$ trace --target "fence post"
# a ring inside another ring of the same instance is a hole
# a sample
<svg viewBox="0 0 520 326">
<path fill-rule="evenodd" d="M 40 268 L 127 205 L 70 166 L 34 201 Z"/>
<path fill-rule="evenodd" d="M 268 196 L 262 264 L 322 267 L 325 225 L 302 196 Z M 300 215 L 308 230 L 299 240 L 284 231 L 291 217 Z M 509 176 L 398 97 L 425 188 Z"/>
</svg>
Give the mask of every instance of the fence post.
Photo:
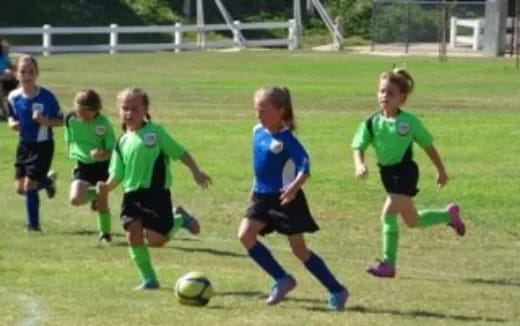
<svg viewBox="0 0 520 326">
<path fill-rule="evenodd" d="M 43 53 L 44 57 L 49 55 L 51 51 L 52 41 L 52 34 L 50 30 L 52 26 L 48 24 L 44 24 L 43 27 L 42 41 L 43 49 Z"/>
<path fill-rule="evenodd" d="M 298 40 L 298 34 L 296 21 L 295 19 L 291 19 L 287 22 L 289 23 L 288 34 L 288 49 L 290 50 L 294 50 L 298 48 L 299 41 Z"/>
<path fill-rule="evenodd" d="M 454 48 L 456 46 L 457 28 L 457 17 L 453 16 L 450 19 L 450 47 Z"/>
<path fill-rule="evenodd" d="M 476 51 L 480 48 L 481 36 L 481 21 L 480 19 L 476 19 L 473 32 L 473 41 L 472 48 L 475 52 Z"/>
<path fill-rule="evenodd" d="M 118 33 L 117 28 L 118 30 L 118 24 L 112 24 L 108 27 L 110 27 L 110 48 L 109 52 L 110 54 L 114 54 L 117 53 L 118 39 Z"/>
<path fill-rule="evenodd" d="M 177 53 L 182 51 L 183 35 L 183 33 L 181 29 L 182 28 L 182 24 L 180 23 L 175 23 L 175 31 L 174 36 L 175 40 L 174 43 L 176 47 L 175 48 L 175 52 Z"/>
<path fill-rule="evenodd" d="M 339 51 L 343 49 L 343 45 L 342 40 L 337 36 L 339 35 L 343 35 L 343 19 L 341 16 L 337 16 L 335 20 L 334 29 L 334 33 L 333 44 L 334 50 Z"/>
<path fill-rule="evenodd" d="M 233 36 L 233 42 L 234 42 L 236 46 L 240 48 L 240 50 L 244 50 L 246 46 L 247 45 L 243 44 L 241 40 L 239 30 L 240 32 L 240 26 L 241 22 L 238 20 L 234 20 L 233 23 L 234 29 L 232 30 Z"/>
</svg>

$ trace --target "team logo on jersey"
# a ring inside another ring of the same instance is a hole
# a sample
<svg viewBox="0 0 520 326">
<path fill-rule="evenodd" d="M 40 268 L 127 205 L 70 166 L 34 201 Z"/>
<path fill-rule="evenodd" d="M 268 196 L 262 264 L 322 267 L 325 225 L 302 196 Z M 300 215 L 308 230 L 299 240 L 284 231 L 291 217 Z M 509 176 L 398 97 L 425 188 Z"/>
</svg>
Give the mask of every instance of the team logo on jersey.
<svg viewBox="0 0 520 326">
<path fill-rule="evenodd" d="M 106 131 L 106 127 L 103 125 L 96 125 L 95 128 L 95 132 L 97 136 L 104 136 Z"/>
<path fill-rule="evenodd" d="M 407 122 L 399 122 L 397 125 L 397 131 L 399 134 L 404 136 L 405 135 L 409 132 L 410 128 L 410 124 Z"/>
<path fill-rule="evenodd" d="M 270 151 L 274 153 L 274 154 L 278 154 L 283 151 L 283 143 L 275 139 L 273 139 L 270 144 L 269 147 Z"/>
<path fill-rule="evenodd" d="M 41 103 L 33 103 L 32 106 L 32 111 L 35 112 L 43 112 L 44 108 L 44 105 Z"/>
<path fill-rule="evenodd" d="M 152 147 L 156 145 L 157 141 L 157 135 L 154 133 L 149 133 L 144 135 L 144 144 L 149 147 Z"/>
</svg>

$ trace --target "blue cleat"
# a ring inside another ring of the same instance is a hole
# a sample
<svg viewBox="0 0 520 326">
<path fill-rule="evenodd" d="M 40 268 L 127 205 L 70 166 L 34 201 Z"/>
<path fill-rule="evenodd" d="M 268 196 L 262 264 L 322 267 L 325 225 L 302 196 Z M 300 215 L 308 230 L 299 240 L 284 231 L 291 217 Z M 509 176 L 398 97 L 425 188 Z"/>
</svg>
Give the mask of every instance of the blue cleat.
<svg viewBox="0 0 520 326">
<path fill-rule="evenodd" d="M 347 301 L 349 296 L 349 292 L 346 288 L 345 289 L 339 292 L 333 293 L 329 293 L 328 304 L 328 308 L 332 310 L 340 311 L 344 310 Z"/>
<path fill-rule="evenodd" d="M 290 275 L 286 275 L 284 278 L 277 280 L 273 286 L 272 286 L 270 294 L 266 301 L 267 305 L 275 305 L 282 301 L 288 293 L 294 289 L 297 285 L 296 280 Z"/>
<path fill-rule="evenodd" d="M 135 291 L 148 290 L 154 290 L 159 288 L 160 286 L 158 281 L 156 280 L 146 280 L 144 281 L 136 287 L 134 289 Z"/>
</svg>

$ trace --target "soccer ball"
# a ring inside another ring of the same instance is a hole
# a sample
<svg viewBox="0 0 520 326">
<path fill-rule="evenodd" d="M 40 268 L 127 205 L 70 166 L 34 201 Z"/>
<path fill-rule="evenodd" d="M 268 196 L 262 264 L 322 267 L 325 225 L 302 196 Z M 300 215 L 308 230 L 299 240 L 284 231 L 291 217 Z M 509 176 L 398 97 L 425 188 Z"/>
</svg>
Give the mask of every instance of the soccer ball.
<svg viewBox="0 0 520 326">
<path fill-rule="evenodd" d="M 210 282 L 206 276 L 199 272 L 190 272 L 178 279 L 175 285 L 174 292 L 176 297 L 181 304 L 196 306 L 205 306 L 214 294 L 213 288 Z"/>
</svg>

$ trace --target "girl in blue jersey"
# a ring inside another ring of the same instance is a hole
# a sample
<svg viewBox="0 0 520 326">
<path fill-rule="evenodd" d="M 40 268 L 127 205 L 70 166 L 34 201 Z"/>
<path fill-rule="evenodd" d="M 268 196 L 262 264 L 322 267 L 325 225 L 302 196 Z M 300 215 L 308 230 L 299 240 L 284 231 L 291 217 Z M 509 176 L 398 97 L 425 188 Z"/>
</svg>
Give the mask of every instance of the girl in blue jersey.
<svg viewBox="0 0 520 326">
<path fill-rule="evenodd" d="M 25 202 L 27 213 L 27 229 L 31 231 L 40 231 L 39 210 L 39 200 L 38 191 L 42 189 L 46 190 L 49 198 L 53 198 L 55 194 L 55 173 L 48 171 L 51 165 L 54 149 L 54 144 L 52 128 L 63 124 L 63 119 L 58 102 L 53 94 L 47 89 L 37 85 L 36 81 L 39 71 L 36 59 L 29 55 L 23 55 L 18 58 L 15 67 L 15 74 L 21 86 L 10 93 L 8 99 L 8 108 L 9 114 L 8 123 L 11 129 L 19 131 L 20 139 L 16 154 L 15 173 L 15 185 L 17 193 L 25 196 Z"/>
<path fill-rule="evenodd" d="M 335 310 L 343 310 L 348 298 L 348 290 L 339 283 L 320 257 L 307 247 L 304 237 L 305 232 L 313 233 L 319 229 L 310 212 L 302 187 L 310 175 L 309 156 L 301 144 L 294 136 L 295 122 L 290 93 L 287 88 L 272 87 L 259 89 L 254 96 L 254 105 L 260 124 L 256 125 L 253 132 L 254 183 L 250 198 L 251 203 L 241 223 L 238 234 L 239 239 L 253 260 L 275 280 L 266 304 L 273 305 L 279 303 L 297 284 L 293 276 L 287 273 L 274 258 L 270 252 L 257 238 L 258 234 L 264 235 L 274 231 L 286 235 L 294 254 L 305 266 L 329 291 L 329 308 Z"/>
</svg>

